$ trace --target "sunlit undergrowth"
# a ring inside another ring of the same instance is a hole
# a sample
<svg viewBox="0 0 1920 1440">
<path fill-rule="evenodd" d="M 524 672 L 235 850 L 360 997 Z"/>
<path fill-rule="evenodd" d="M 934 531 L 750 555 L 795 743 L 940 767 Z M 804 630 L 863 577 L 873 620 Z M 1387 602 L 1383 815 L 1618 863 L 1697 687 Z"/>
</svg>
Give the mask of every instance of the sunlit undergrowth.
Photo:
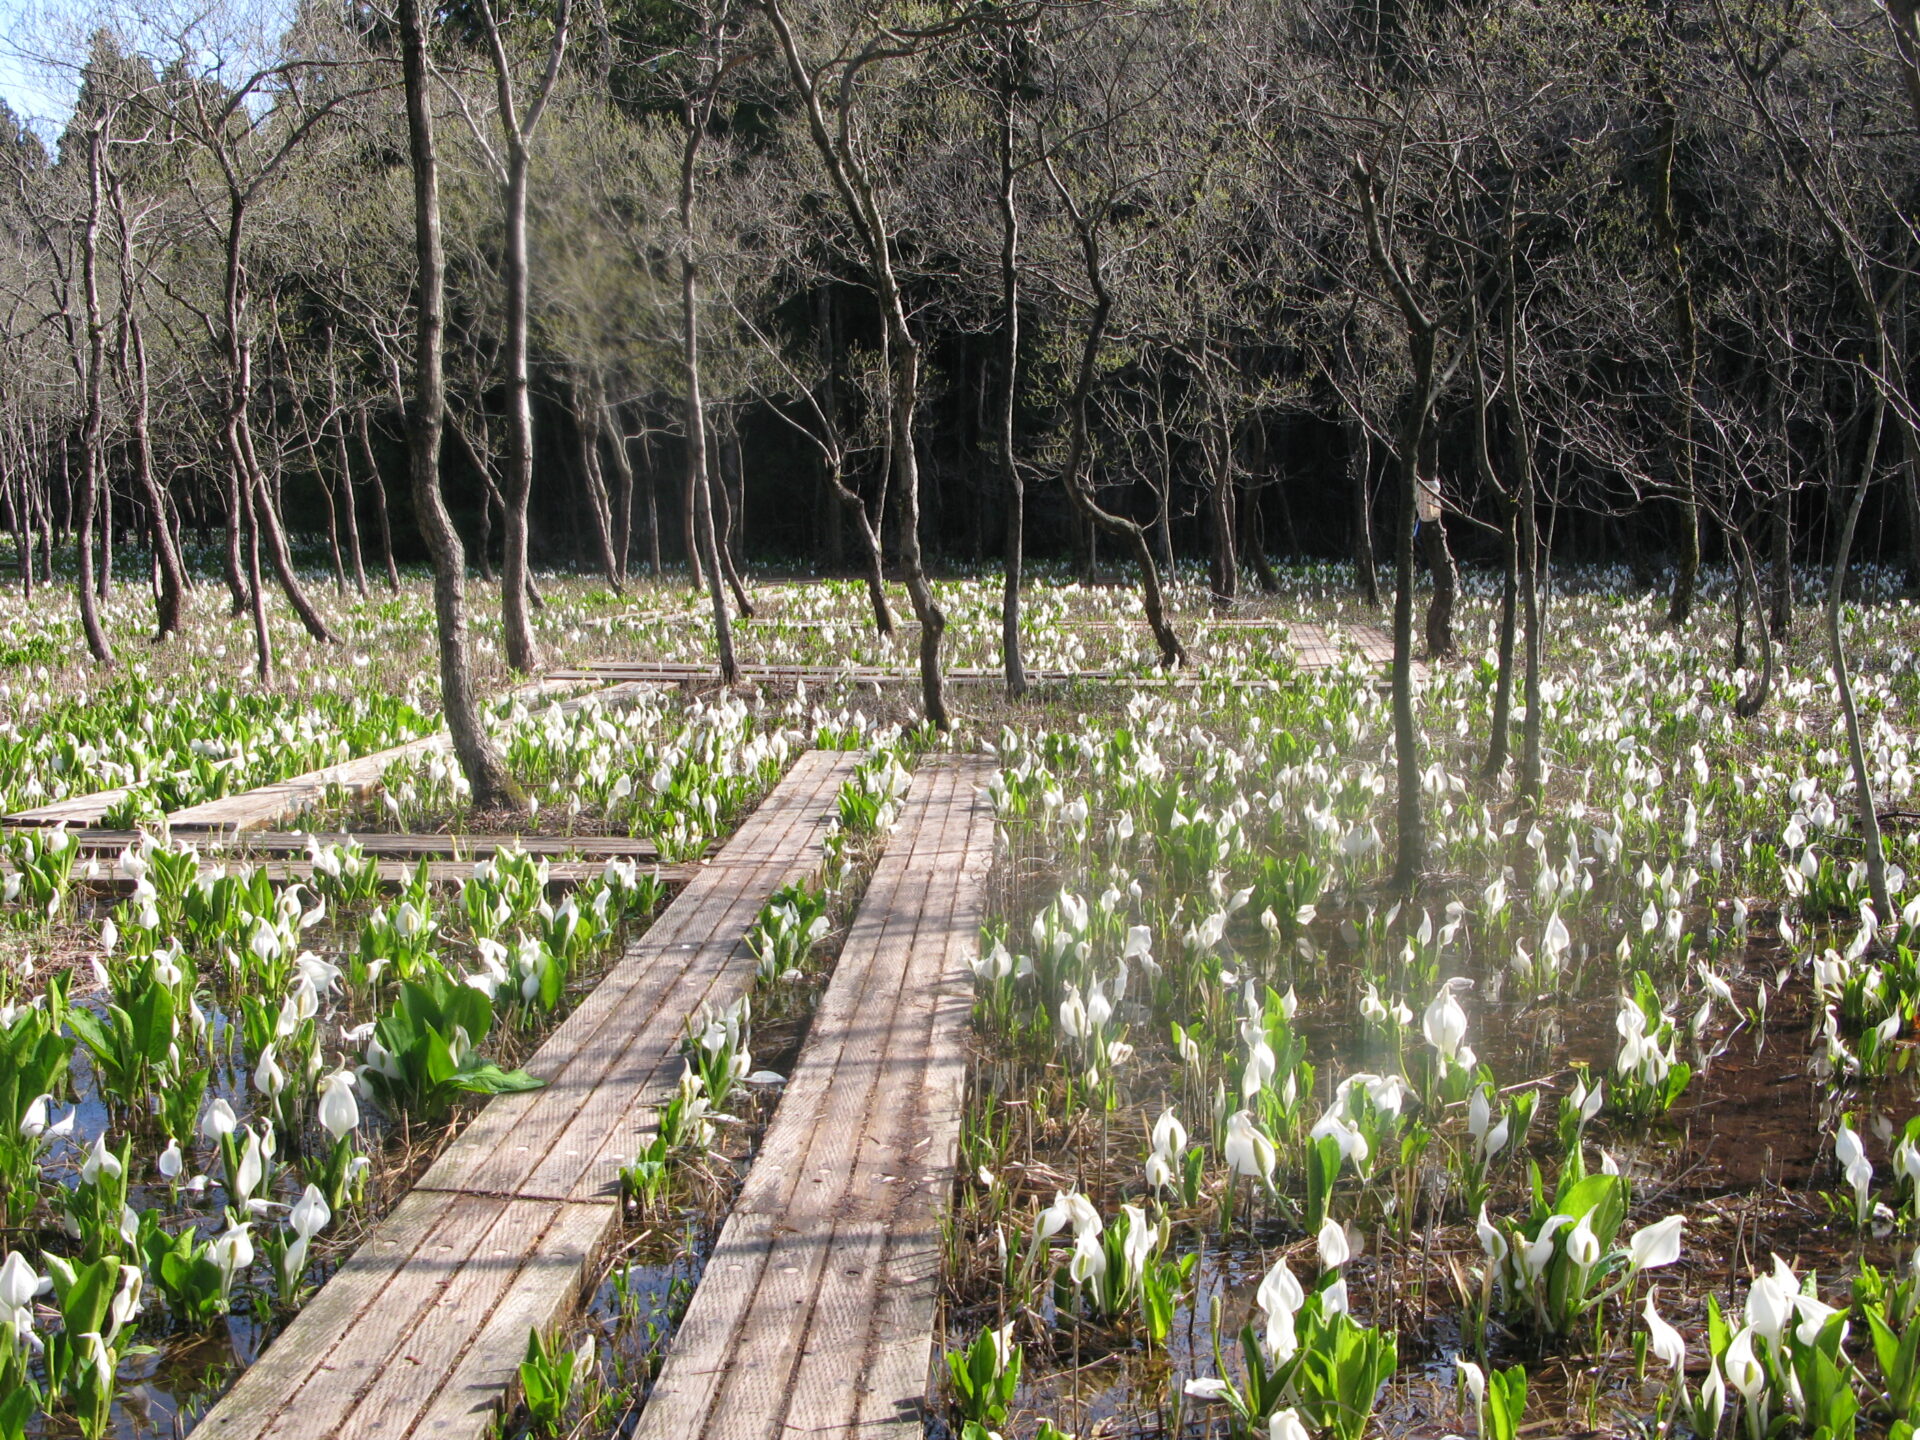
<svg viewBox="0 0 1920 1440">
<path fill-rule="evenodd" d="M 1537 815 L 1512 814 L 1478 772 L 1488 732 L 1491 666 L 1437 667 L 1421 699 L 1433 874 L 1410 902 L 1387 896 L 1392 784 L 1385 696 L 1362 668 L 1186 697 L 1142 692 L 1112 721 L 1003 731 L 995 797 L 1008 847 L 977 979 L 979 1040 L 949 1276 L 947 1409 L 956 1432 L 1291 1435 L 1655 1427 L 1844 1433 L 1904 1424 L 1913 1406 L 1908 1291 L 1885 1289 L 1906 1275 L 1915 1173 L 1908 1037 L 1920 998 L 1911 830 L 1888 840 L 1899 915 L 1873 916 L 1850 820 L 1851 787 L 1819 669 L 1790 669 L 1772 712 L 1750 724 L 1730 713 L 1744 678 L 1700 642 L 1659 628 L 1652 609 L 1597 591 L 1561 597 L 1543 702 L 1550 799 Z M 1868 680 L 1870 766 L 1883 808 L 1910 804 L 1912 635 L 1904 606 L 1858 611 L 1852 638 Z M 1517 1364 L 1534 1373 L 1531 1401 L 1500 1373 Z"/>
<path fill-rule="evenodd" d="M 1435 665 L 1420 697 L 1431 871 L 1410 901 L 1387 890 L 1394 785 L 1379 667 L 1299 672 L 1284 641 L 1292 627 L 1376 625 L 1340 567 L 1299 567 L 1280 593 L 1209 629 L 1201 576 L 1178 576 L 1172 599 L 1195 658 L 1180 687 L 1161 686 L 1131 589 L 1041 577 L 1028 596 L 1029 665 L 1138 674 L 1157 683 L 1046 685 L 1017 705 L 989 685 L 956 690 L 962 748 L 991 743 L 1004 766 L 993 796 L 1005 834 L 978 985 L 977 1038 L 933 1400 L 939 1426 L 1012 1435 L 1626 1433 L 1901 1433 L 1918 1391 L 1909 1267 L 1920 1197 L 1913 1083 L 1914 717 L 1920 616 L 1871 573 L 1845 615 L 1888 843 L 1895 914 L 1869 915 L 1831 686 L 1811 625 L 1789 640 L 1768 709 L 1741 722 L 1728 628 L 1712 617 L 1676 634 L 1620 571 L 1561 572 L 1552 583 L 1543 707 L 1548 803 L 1519 814 L 1481 773 L 1493 694 L 1494 586 L 1469 575 L 1459 622 L 1466 659 Z M 139 891 L 103 895 L 70 847 L 20 838 L 7 842 L 0 1008 L 16 1061 L 0 1071 L 13 1268 L 1 1286 L 17 1339 L 0 1390 L 30 1381 L 55 1427 L 189 1424 L 408 1177 L 465 1094 L 502 1083 L 659 899 L 617 866 L 568 902 L 546 892 L 537 858 L 508 855 L 452 885 L 382 886 L 364 854 L 318 846 L 311 885 L 201 874 L 178 849 L 138 847 Z M 889 745 L 913 722 L 913 689 L 857 675 L 555 711 L 528 701 L 496 721 L 548 834 L 637 834 L 682 859 L 727 833 L 801 748 Z M 329 601 L 348 643 L 285 647 L 287 680 L 263 691 L 243 679 L 245 627 L 208 614 L 207 639 L 155 650 L 119 681 L 27 657 L 0 674 L 15 739 L 95 747 L 60 770 L 64 792 L 113 779 L 126 727 L 88 730 L 81 705 L 144 685 L 156 766 L 191 771 L 196 739 L 282 763 L 387 744 L 432 721 L 424 590 Z M 753 942 L 772 970 L 746 1015 L 687 1017 L 702 1091 L 751 1055 L 722 1105 L 690 1093 L 668 1146 L 637 1161 L 632 1244 L 600 1298 L 600 1389 L 560 1407 L 587 1434 L 638 1404 L 778 1086 L 804 1034 L 807 963 L 819 896 L 792 893 L 768 909 Z M 756 585 L 763 617 L 739 627 L 746 658 L 909 672 L 913 642 L 874 639 L 861 587 L 795 579 Z M 540 625 L 553 659 L 711 659 L 683 588 L 617 597 L 554 583 Z M 430 758 L 392 777 L 392 807 L 305 819 L 478 830 L 503 823 L 466 807 L 454 769 Z M 999 584 L 992 576 L 941 581 L 954 667 L 997 664 Z M 532 1384 L 570 1380 L 574 1345 L 541 1339 Z M 64 1343 L 98 1333 L 116 1380 Z M 31 617 L 13 616 L 5 643 L 34 650 Z"/>
</svg>

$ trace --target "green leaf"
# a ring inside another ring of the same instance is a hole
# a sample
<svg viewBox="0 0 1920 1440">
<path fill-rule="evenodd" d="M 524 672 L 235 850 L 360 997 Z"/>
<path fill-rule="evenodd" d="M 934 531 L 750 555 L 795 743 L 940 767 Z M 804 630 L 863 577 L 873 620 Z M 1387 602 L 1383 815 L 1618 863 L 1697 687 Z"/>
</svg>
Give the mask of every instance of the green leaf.
<svg viewBox="0 0 1920 1440">
<path fill-rule="evenodd" d="M 523 1092 L 543 1088 L 547 1082 L 518 1069 L 508 1072 L 491 1061 L 471 1061 L 452 1076 L 452 1082 L 458 1089 L 474 1094 L 494 1094 Z"/>
</svg>

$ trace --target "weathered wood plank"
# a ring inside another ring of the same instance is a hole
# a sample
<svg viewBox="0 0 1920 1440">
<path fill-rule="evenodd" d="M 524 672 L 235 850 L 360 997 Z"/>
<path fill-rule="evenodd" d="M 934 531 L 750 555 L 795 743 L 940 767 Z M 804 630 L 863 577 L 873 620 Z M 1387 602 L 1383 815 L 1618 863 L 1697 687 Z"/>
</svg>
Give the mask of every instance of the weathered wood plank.
<svg viewBox="0 0 1920 1440">
<path fill-rule="evenodd" d="M 864 1434 L 877 1427 L 917 1436 L 922 1425 L 938 1269 L 939 1219 L 948 1198 L 957 1145 L 973 954 L 992 845 L 991 811 L 976 790 L 992 772 L 985 759 L 947 757 L 923 765 L 809 1030 L 808 1042 L 639 1422 L 638 1435 L 653 1440 Z"/>
<path fill-rule="evenodd" d="M 202 1419 L 196 1431 L 206 1437 L 249 1437 L 263 1435 L 311 1383 L 331 1381 L 331 1358 L 340 1339 L 383 1310 L 394 1281 L 413 1256 L 450 1222 L 456 1196 L 414 1193 L 404 1197 L 288 1327 L 240 1377 L 225 1397 Z"/>
<path fill-rule="evenodd" d="M 126 787 L 116 787 L 107 790 L 69 797 L 59 801 L 1 816 L 8 827 L 49 828 L 61 825 L 94 825 L 111 810 L 125 801 L 128 793 Z"/>
<path fill-rule="evenodd" d="M 676 901 L 528 1062 L 529 1071 L 549 1083 L 539 1091 L 496 1097 L 421 1179 L 426 1187 L 586 1201 L 613 1195 L 620 1168 L 636 1154 L 640 1119 L 670 1098 L 681 1069 L 676 1047 L 685 1022 L 704 1003 L 719 1007 L 733 1003 L 751 982 L 755 966 L 743 937 L 771 893 L 818 870 L 818 841 L 840 788 L 859 757 L 809 751 L 721 852 L 728 860 L 699 870 Z"/>
</svg>

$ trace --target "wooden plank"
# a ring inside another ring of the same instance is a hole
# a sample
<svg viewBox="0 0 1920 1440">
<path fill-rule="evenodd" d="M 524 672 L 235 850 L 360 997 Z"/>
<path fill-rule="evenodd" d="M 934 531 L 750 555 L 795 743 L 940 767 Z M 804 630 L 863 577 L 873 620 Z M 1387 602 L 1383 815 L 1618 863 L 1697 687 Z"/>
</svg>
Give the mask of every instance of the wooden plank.
<svg viewBox="0 0 1920 1440">
<path fill-rule="evenodd" d="M 582 1282 L 596 1274 L 595 1255 L 607 1241 L 618 1211 L 601 1205 L 562 1205 L 538 1245 L 451 1372 L 446 1383 L 412 1425 L 412 1436 L 460 1440 L 486 1433 L 508 1388 L 515 1383 L 530 1330 L 554 1328 L 581 1298 Z"/>
<path fill-rule="evenodd" d="M 772 1125 L 681 1326 L 635 1434 L 648 1440 L 864 1434 L 877 1428 L 904 1436 L 922 1434 L 938 1275 L 939 1219 L 949 1195 L 958 1141 L 973 959 L 993 841 L 991 809 L 977 793 L 993 770 L 986 759 L 943 757 L 923 765 L 852 929 Z"/>
<path fill-rule="evenodd" d="M 722 851 L 725 862 L 701 868 L 678 898 L 527 1063 L 529 1071 L 549 1083 L 541 1090 L 495 1097 L 420 1180 L 423 1187 L 586 1201 L 612 1195 L 619 1171 L 636 1154 L 641 1119 L 670 1098 L 682 1068 L 676 1049 L 686 1020 L 704 1004 L 720 1007 L 733 1003 L 751 985 L 755 964 L 743 936 L 773 892 L 818 870 L 818 839 L 859 756 L 809 751 Z"/>
<path fill-rule="evenodd" d="M 253 859 L 280 856 L 306 856 L 313 841 L 323 845 L 355 844 L 369 857 L 476 859 L 510 849 L 554 858 L 599 859 L 618 858 L 650 863 L 659 859 L 655 841 L 643 836 L 599 835 L 526 835 L 510 834 L 259 831 L 250 831 L 234 836 L 214 836 L 198 840 L 209 855 Z M 144 831 L 83 829 L 68 832 L 84 853 L 117 853 L 143 841 Z"/>
<path fill-rule="evenodd" d="M 392 1282 L 417 1251 L 449 1220 L 455 1196 L 413 1193 L 405 1197 L 353 1254 L 195 1428 L 204 1437 L 249 1437 L 262 1435 L 310 1382 L 331 1375 L 329 1362 L 337 1341 L 381 1311 Z"/>
<path fill-rule="evenodd" d="M 287 884 L 312 881 L 313 867 L 310 861 L 272 858 L 217 857 L 202 863 L 200 873 L 204 878 L 251 869 L 263 870 L 274 883 Z M 548 889 L 557 892 L 573 889 L 603 875 L 605 860 L 564 861 L 549 861 Z M 130 894 L 137 881 L 116 860 L 95 862 L 97 874 L 82 873 L 78 882 L 89 888 L 109 895 Z M 474 861 L 427 861 L 429 884 L 452 886 L 462 884 L 473 875 Z M 376 879 L 383 888 L 403 888 L 413 881 L 420 862 L 382 860 L 375 862 Z M 725 864 L 717 856 L 713 861 L 647 866 L 669 885 L 684 885 L 703 869 Z M 0 864 L 0 876 L 11 868 Z"/>
<path fill-rule="evenodd" d="M 390 766 L 449 749 L 450 738 L 442 731 L 399 746 L 170 813 L 167 818 L 168 833 L 214 832 L 232 834 L 266 828 L 297 815 L 324 800 L 330 792 L 343 792 L 351 800 L 376 792 Z M 654 689 L 643 682 L 630 680 L 559 704 L 555 708 L 568 713 L 590 703 L 613 705 L 627 702 Z M 545 677 L 540 686 L 566 685 L 578 682 L 565 675 Z"/>
<path fill-rule="evenodd" d="M 71 797 L 44 805 L 4 815 L 4 824 L 10 827 L 48 828 L 61 825 L 90 825 L 98 823 L 109 811 L 124 802 L 129 792 L 124 786 Z"/>
<path fill-rule="evenodd" d="M 642 1073 L 664 1099 L 683 1020 L 679 990 L 650 983 L 651 971 L 672 969 L 676 952 L 689 949 L 718 958 L 706 990 L 737 994 L 752 980 L 753 962 L 742 941 L 746 928 L 777 884 L 819 868 L 818 836 L 858 755 L 808 751 L 727 844 L 730 863 L 707 866 L 527 1064 L 537 1074 L 609 1079 L 615 1093 L 604 1098 L 576 1087 L 494 1097 L 455 1140 L 432 1170 L 204 1420 L 207 1434 L 226 1440 L 297 1440 L 425 1435 L 477 1440 L 486 1433 L 525 1348 L 529 1327 L 554 1325 L 577 1300 L 595 1252 L 620 1221 L 617 1197 L 604 1178 L 616 1153 L 634 1151 L 632 1076 Z M 530 1144 L 504 1172 L 483 1163 L 509 1142 L 544 1132 L 575 1152 Z M 575 1063 L 596 1047 L 622 1062 L 610 1068 Z M 502 1176 L 527 1180 L 531 1194 L 496 1186 Z M 657 1014 L 646 1011 L 650 996 L 667 1007 Z"/>
<path fill-rule="evenodd" d="M 419 1418 L 438 1401 L 464 1362 L 490 1330 L 503 1345 L 482 1369 L 501 1376 L 501 1384 L 491 1390 L 491 1407 L 468 1401 L 463 1407 L 467 1436 L 483 1433 L 526 1346 L 529 1325 L 553 1325 L 578 1299 L 591 1255 L 618 1223 L 617 1207 L 560 1205 L 522 1200 L 459 1196 L 454 1203 L 469 1210 L 482 1235 L 468 1257 L 441 1280 L 436 1266 L 420 1279 L 439 1288 L 437 1301 L 407 1330 L 401 1343 L 379 1356 L 370 1383 L 358 1390 L 340 1423 L 324 1432 L 338 1440 L 373 1440 L 408 1435 Z M 356 1331 L 347 1341 L 354 1354 L 363 1348 Z M 498 1329 L 491 1323 L 503 1311 L 509 1312 Z M 524 1314 L 528 1323 L 513 1328 L 513 1321 Z M 303 1426 L 292 1434 L 316 1433 Z"/>
<path fill-rule="evenodd" d="M 11 827 L 96 826 L 107 812 L 124 801 L 128 792 L 124 786 L 75 796 L 34 808 L 0 816 L 0 824 Z M 511 688 L 501 698 L 524 700 L 575 688 L 590 681 L 604 685 L 604 678 L 548 675 Z"/>
</svg>

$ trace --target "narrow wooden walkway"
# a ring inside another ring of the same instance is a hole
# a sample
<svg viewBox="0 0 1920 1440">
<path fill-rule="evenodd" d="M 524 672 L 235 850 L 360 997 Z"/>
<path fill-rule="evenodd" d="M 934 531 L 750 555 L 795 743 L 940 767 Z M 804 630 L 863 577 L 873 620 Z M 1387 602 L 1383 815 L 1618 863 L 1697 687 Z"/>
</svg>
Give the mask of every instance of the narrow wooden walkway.
<svg viewBox="0 0 1920 1440">
<path fill-rule="evenodd" d="M 168 832 L 177 838 L 207 834 L 236 835 L 277 825 L 325 801 L 331 793 L 355 800 L 377 791 L 391 765 L 450 748 L 450 737 L 443 731 L 407 744 L 170 813 L 167 817 Z M 643 681 L 629 680 L 553 706 L 566 714 L 588 704 L 619 705 L 655 688 Z M 579 683 L 557 675 L 542 683 Z"/>
<path fill-rule="evenodd" d="M 495 1097 L 477 1114 L 406 1198 L 205 1418 L 196 1433 L 219 1440 L 438 1437 L 481 1440 L 524 1353 L 529 1327 L 553 1324 L 578 1300 L 595 1252 L 619 1224 L 618 1173 L 633 1158 L 654 1110 L 669 1099 L 682 1066 L 676 1050 L 685 1020 L 705 1003 L 724 1007 L 746 992 L 756 968 L 743 936 L 775 890 L 817 872 L 824 829 L 858 756 L 809 751 L 526 1065 L 548 1084 L 540 1091 Z"/>
<path fill-rule="evenodd" d="M 980 793 L 994 767 L 986 758 L 948 758 L 922 764 L 811 1026 L 806 1046 L 640 1418 L 635 1440 L 769 1440 L 773 1437 L 921 1436 L 932 1356 L 942 1228 L 956 1160 L 975 955 L 993 842 L 992 808 Z"/>
<path fill-rule="evenodd" d="M 1373 624 L 1349 624 L 1331 629 L 1316 623 L 1220 621 L 1204 628 L 1270 631 L 1285 627 L 1294 668 L 1310 671 L 1333 668 L 1355 653 L 1370 664 L 1386 664 L 1392 660 L 1392 639 Z M 897 666 L 740 662 L 738 669 L 743 680 L 818 684 L 853 683 L 877 686 L 920 684 L 917 663 L 905 660 Z M 1038 685 L 1100 684 L 1153 688 L 1189 688 L 1221 683 L 1257 686 L 1274 682 L 1267 676 L 1228 677 L 1180 672 L 1139 672 L 1101 668 L 1078 670 L 1029 668 L 1028 679 Z M 681 685 L 713 682 L 719 673 L 715 664 L 681 661 L 608 661 L 556 673 L 556 678 L 582 681 L 643 680 Z M 998 668 L 952 667 L 943 672 L 945 681 L 958 686 L 1004 684 L 1004 672 Z"/>
<path fill-rule="evenodd" d="M 370 793 L 392 763 L 448 747 L 448 737 L 442 732 L 170 814 L 167 823 L 189 831 L 257 829 L 275 823 L 317 803 L 332 785 L 355 797 Z M 95 826 L 128 796 L 127 787 L 115 787 L 0 816 L 0 825 L 14 827 Z M 526 701 L 588 682 L 606 686 L 608 676 L 548 675 L 508 690 L 505 698 Z M 561 704 L 570 710 L 590 698 L 617 702 L 628 690 L 648 688 L 620 684 Z"/>
<path fill-rule="evenodd" d="M 202 860 L 199 874 L 208 878 L 250 867 L 262 870 L 274 884 L 288 884 L 313 881 L 315 867 L 305 858 L 277 856 L 260 857 L 216 855 Z M 131 894 L 137 887 L 137 878 L 121 866 L 118 858 L 93 857 L 97 870 L 81 870 L 79 883 L 94 891 L 111 896 Z M 606 860 L 549 860 L 546 886 L 550 892 L 565 892 L 604 875 Z M 415 881 L 420 861 L 381 859 L 375 861 L 375 880 L 384 889 L 402 889 Z M 473 875 L 474 860 L 425 859 L 430 885 L 461 885 Z M 671 886 L 686 883 L 702 867 L 700 862 L 661 864 L 647 862 L 646 868 Z M 0 863 L 0 878 L 11 868 Z"/>
<path fill-rule="evenodd" d="M 531 835 L 437 832 L 433 833 L 252 831 L 232 836 L 195 837 L 208 857 L 238 859 L 307 856 L 310 845 L 357 845 L 367 857 L 402 860 L 433 859 L 472 860 L 510 850 L 557 859 L 597 860 L 620 859 L 650 863 L 660 859 L 654 840 L 641 836 L 603 835 Z M 118 854 L 146 838 L 140 830 L 79 829 L 68 832 L 82 854 Z"/>
</svg>

